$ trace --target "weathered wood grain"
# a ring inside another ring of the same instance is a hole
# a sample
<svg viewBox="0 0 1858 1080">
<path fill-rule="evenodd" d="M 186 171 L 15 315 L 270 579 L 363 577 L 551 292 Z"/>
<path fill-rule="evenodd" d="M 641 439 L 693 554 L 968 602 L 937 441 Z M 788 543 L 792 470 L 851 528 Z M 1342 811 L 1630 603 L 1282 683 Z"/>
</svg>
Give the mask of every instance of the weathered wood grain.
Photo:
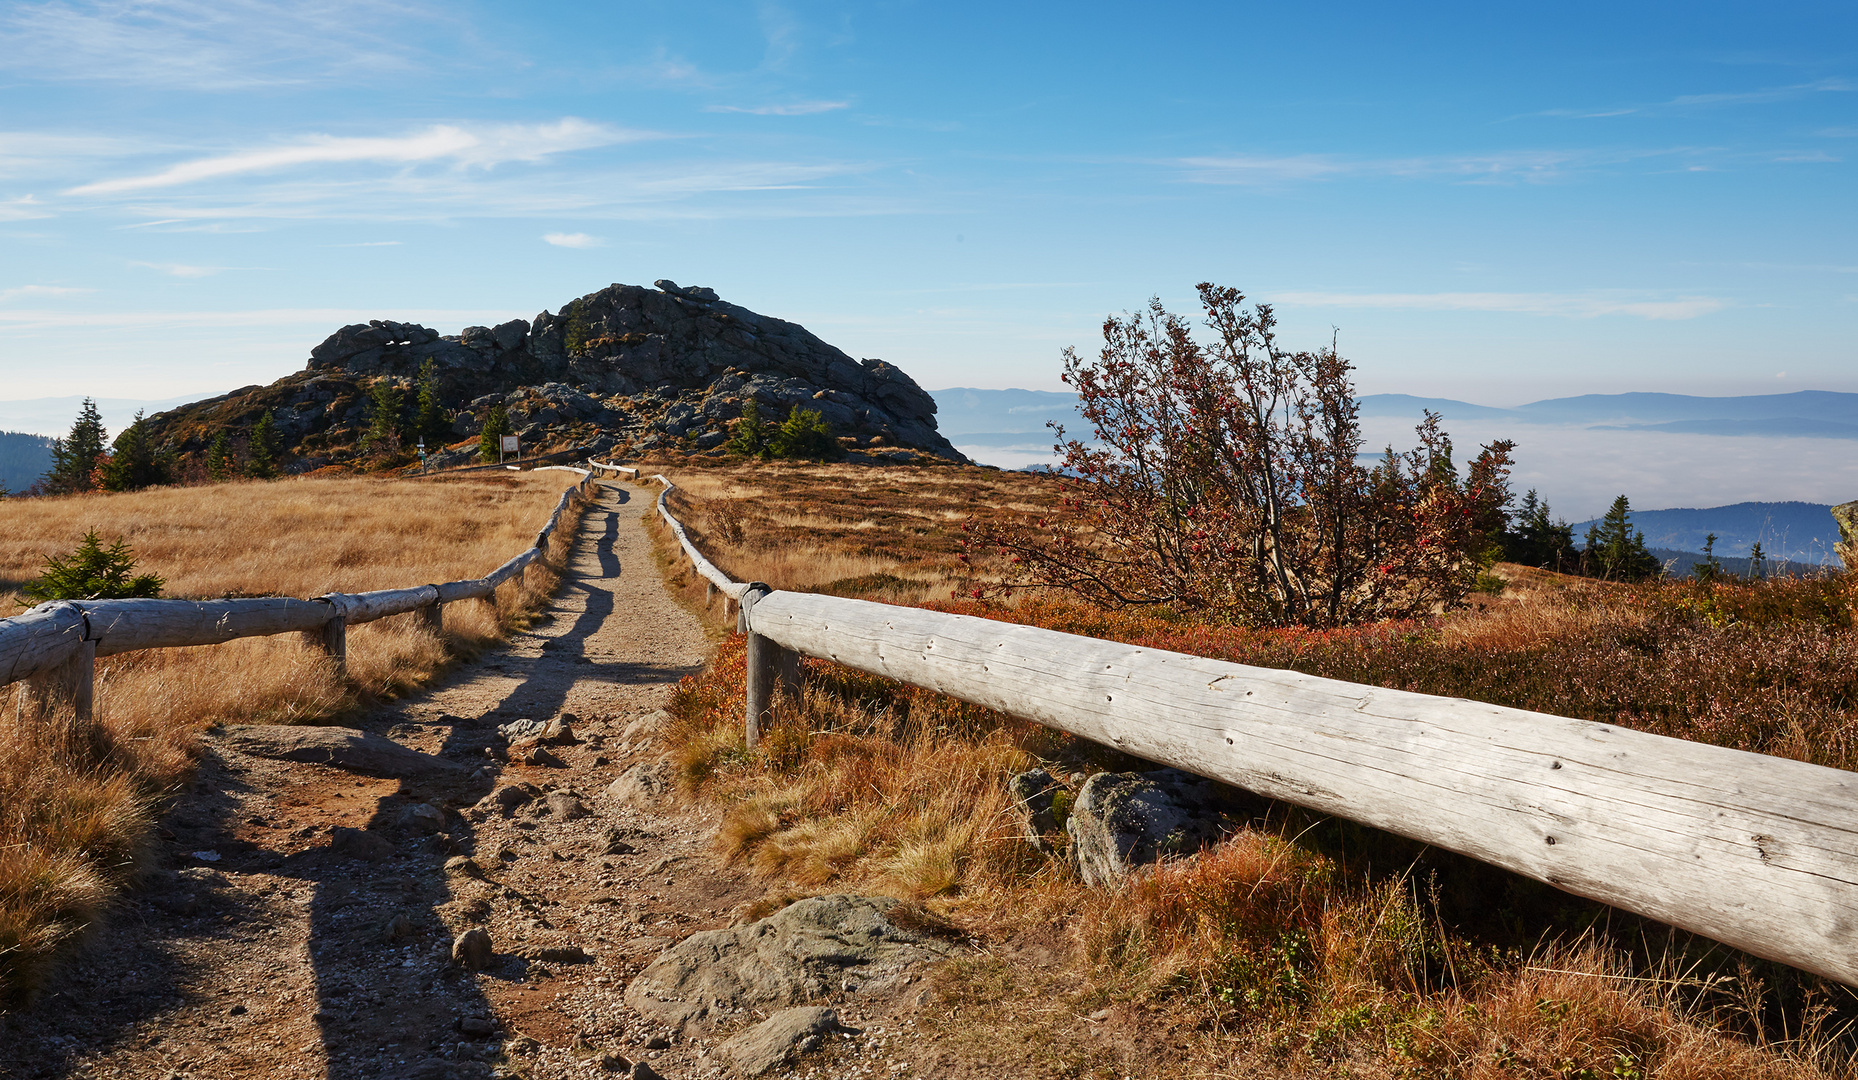
<svg viewBox="0 0 1858 1080">
<path fill-rule="evenodd" d="M 54 601 L 39 605 L 18 616 L 0 621 L 0 685 L 15 682 L 64 662 L 74 654 L 85 637 L 86 625 L 83 611 L 69 602 Z"/>
<path fill-rule="evenodd" d="M 73 602 L 88 615 L 89 638 L 98 643 L 98 655 L 109 655 L 146 648 L 217 644 L 243 637 L 317 630 L 339 612 L 330 601 L 273 597 L 201 601 L 174 599 L 129 599 Z"/>
<path fill-rule="evenodd" d="M 784 647 L 918 685 L 1118 747 L 1128 753 L 1435 845 L 1837 980 L 1858 986 L 1858 774 L 1551 715 L 1359 685 L 968 617 L 832 597 L 776 592 L 745 608 L 749 630 Z"/>
</svg>

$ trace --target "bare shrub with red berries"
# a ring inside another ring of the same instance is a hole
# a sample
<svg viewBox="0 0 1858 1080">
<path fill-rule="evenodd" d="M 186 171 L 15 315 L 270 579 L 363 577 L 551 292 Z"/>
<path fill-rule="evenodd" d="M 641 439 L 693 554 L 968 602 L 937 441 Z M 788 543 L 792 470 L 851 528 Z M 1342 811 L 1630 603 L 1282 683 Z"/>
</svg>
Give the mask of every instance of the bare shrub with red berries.
<svg viewBox="0 0 1858 1080">
<path fill-rule="evenodd" d="M 1333 347 L 1293 353 L 1279 346 L 1270 305 L 1246 306 L 1238 290 L 1202 282 L 1198 288 L 1211 340 L 1200 341 L 1189 322 L 1152 299 L 1146 311 L 1104 321 L 1104 346 L 1093 362 L 1066 348 L 1064 379 L 1079 393 L 1079 411 L 1095 432 L 1094 443 L 1072 438 L 1057 424 L 1065 513 L 1030 524 L 978 522 L 969 530 L 974 548 L 995 550 L 1015 569 L 1009 588 L 1063 588 L 1104 605 L 1157 604 L 1246 625 L 1323 627 L 1424 614 L 1461 601 L 1473 586 L 1504 519 L 1511 441 L 1486 445 L 1461 479 L 1451 459 L 1451 443 L 1433 413 L 1418 427 L 1419 446 L 1366 467 L 1359 460 L 1362 441 L 1350 365 Z"/>
</svg>

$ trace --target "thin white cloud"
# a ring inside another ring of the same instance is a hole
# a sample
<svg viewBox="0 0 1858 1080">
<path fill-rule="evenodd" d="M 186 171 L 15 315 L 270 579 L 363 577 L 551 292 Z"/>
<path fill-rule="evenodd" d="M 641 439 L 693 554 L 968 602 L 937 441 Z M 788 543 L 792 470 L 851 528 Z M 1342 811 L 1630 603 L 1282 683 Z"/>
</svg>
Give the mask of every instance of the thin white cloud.
<svg viewBox="0 0 1858 1080">
<path fill-rule="evenodd" d="M 651 138 L 651 134 L 568 117 L 548 125 L 489 125 L 471 128 L 443 124 L 399 137 L 352 137 L 312 136 L 292 143 L 183 162 L 156 173 L 90 183 L 69 190 L 73 196 L 97 196 L 180 186 L 233 176 L 324 164 L 361 162 L 403 164 L 448 160 L 460 166 L 490 167 L 508 161 L 536 161 L 553 154 Z"/>
<path fill-rule="evenodd" d="M 218 328 L 275 327 L 294 328 L 299 327 L 322 328 L 323 335 L 337 326 L 386 318 L 444 328 L 478 324 L 489 325 L 514 317 L 511 312 L 458 309 L 423 309 L 391 311 L 351 309 L 319 308 L 311 309 L 267 309 L 223 311 L 65 311 L 46 309 L 0 309 L 0 330 L 61 330 L 75 328 L 136 332 L 179 327 Z"/>
<path fill-rule="evenodd" d="M 790 103 L 755 106 L 714 105 L 707 107 L 707 111 L 779 116 L 794 116 L 811 115 L 850 108 L 850 101 L 834 101 L 816 100 Z"/>
<path fill-rule="evenodd" d="M 1572 170 L 1669 153 L 1673 151 L 1597 152 L 1581 150 L 1524 150 L 1483 154 L 1421 156 L 1398 158 L 1349 158 L 1332 155 L 1308 154 L 1277 156 L 1237 154 L 1188 157 L 1166 162 L 1181 170 L 1182 178 L 1191 183 L 1264 186 L 1362 176 L 1448 180 L 1462 182 L 1540 181 L 1558 178 Z"/>
<path fill-rule="evenodd" d="M 1583 119 L 1598 119 L 1696 109 L 1777 103 L 1819 93 L 1838 92 L 1851 92 L 1855 87 L 1845 79 L 1829 78 L 1806 83 L 1744 91 L 1681 95 L 1659 102 L 1586 109 L 1567 108 L 1544 110 L 1530 115 Z"/>
<path fill-rule="evenodd" d="M 233 267 L 204 266 L 170 263 L 160 263 L 136 261 L 129 264 L 132 266 L 155 270 L 166 275 L 181 278 L 202 278 L 216 275 L 230 269 L 238 269 Z"/>
<path fill-rule="evenodd" d="M 195 92 L 339 81 L 349 84 L 430 67 L 437 52 L 453 65 L 476 44 L 461 20 L 444 7 L 403 0 L 48 0 L 37 3 L 17 3 L 0 12 L 1 68 L 34 79 L 157 86 Z"/>
<path fill-rule="evenodd" d="M 23 297 L 44 298 L 82 294 L 94 291 L 88 288 L 65 287 L 34 285 L 29 285 L 6 289 L 0 289 L 0 303 Z"/>
<path fill-rule="evenodd" d="M 361 248 L 372 247 L 401 246 L 405 242 L 394 240 L 392 241 L 380 241 L 325 245 L 319 245 L 328 248 Z"/>
<path fill-rule="evenodd" d="M 40 220 L 54 215 L 32 195 L 27 195 L 19 198 L 8 200 L 0 200 L 0 221 Z"/>
<path fill-rule="evenodd" d="M 567 233 L 554 232 L 543 235 L 542 239 L 547 243 L 554 246 L 577 249 L 586 249 L 604 246 L 605 241 L 585 233 Z"/>
<path fill-rule="evenodd" d="M 1589 294 L 1466 292 L 1428 293 L 1373 293 L 1289 292 L 1274 294 L 1274 302 L 1286 305 L 1403 310 L 1499 312 L 1577 318 L 1623 315 L 1653 320 L 1689 320 L 1729 307 L 1727 301 L 1710 297 L 1690 297 L 1651 299 Z"/>
</svg>

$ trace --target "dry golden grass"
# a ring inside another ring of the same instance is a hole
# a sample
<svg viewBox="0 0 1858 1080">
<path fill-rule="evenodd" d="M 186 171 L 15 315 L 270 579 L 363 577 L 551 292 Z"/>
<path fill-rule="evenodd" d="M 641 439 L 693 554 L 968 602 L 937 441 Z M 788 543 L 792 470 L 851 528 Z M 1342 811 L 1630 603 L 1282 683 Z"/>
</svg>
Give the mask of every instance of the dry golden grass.
<svg viewBox="0 0 1858 1080">
<path fill-rule="evenodd" d="M 1067 969 L 1042 975 L 981 956 L 950 965 L 936 984 L 962 1017 L 941 1034 L 990 1057 L 1000 1045 L 1046 1046 L 1022 1064 L 1068 1075 L 1123 1075 L 1131 1065 L 1170 1075 L 1545 1078 L 1572 1080 L 1757 1077 L 1792 1080 L 1852 1075 L 1851 993 L 1395 837 L 1278 806 L 1200 857 L 1164 864 L 1116 889 L 1088 889 L 1017 834 L 1005 788 L 1010 775 L 1040 760 L 1062 773 L 1145 767 L 1100 747 L 909 687 L 809 659 L 801 698 L 786 703 L 755 753 L 743 746 L 743 653 L 739 639 L 724 644 L 710 669 L 679 687 L 669 736 L 687 789 L 723 808 L 719 849 L 765 876 L 772 898 L 857 888 L 917 899 L 961 925 L 1008 939 L 1056 935 L 1073 949 Z M 1619 705 L 1613 672 L 1642 684 L 1608 643 L 1653 641 L 1678 664 L 1690 653 L 1676 610 L 1707 601 L 1707 618 L 1753 618 L 1756 600 L 1650 593 L 1506 567 L 1506 599 L 1432 623 L 1321 633 L 1202 627 L 1167 611 L 1102 612 L 1052 597 L 1005 608 L 947 601 L 967 586 L 959 524 L 968 506 L 987 514 L 1049 514 L 1049 484 L 1037 478 L 942 467 L 917 470 L 750 466 L 672 474 L 684 498 L 675 508 L 707 555 L 737 578 L 893 602 L 922 603 L 1138 643 L 1450 694 L 1468 677 L 1515 689 L 1516 657 L 1552 656 L 1543 688 L 1569 716 Z M 1054 1034 L 1052 1015 L 1081 1016 L 1108 1005 L 1140 1018 L 1123 1031 L 1130 1057 L 1062 1049 L 1078 1036 Z M 1834 620 L 1801 633 L 1830 657 L 1822 681 L 1835 696 L 1851 625 Z M 1751 717 L 1759 704 L 1726 679 L 1692 684 L 1725 712 Z M 1749 736 L 1726 726 L 1720 739 L 1701 729 L 1682 733 L 1743 746 Z M 1802 592 L 1785 610 L 1815 612 L 1826 603 Z M 1708 623 L 1697 649 L 1720 650 Z M 701 591 L 681 570 L 672 581 Z"/>
<path fill-rule="evenodd" d="M 365 702 L 405 692 L 429 681 L 456 656 L 477 653 L 522 621 L 556 587 L 558 567 L 540 565 L 492 601 L 448 604 L 441 635 L 407 614 L 355 627 L 348 634 L 348 678 L 340 679 L 329 659 L 294 635 L 245 639 L 217 646 L 152 650 L 103 658 L 97 663 L 95 734 L 78 744 L 24 709 L 23 684 L 0 697 L 0 1006 L 35 985 L 51 958 L 105 910 L 115 890 L 137 870 L 137 855 L 158 802 L 191 768 L 199 732 L 217 723 L 292 723 L 337 717 Z M 143 571 L 167 578 L 167 596 L 296 595 L 361 591 L 479 577 L 526 548 L 573 477 L 562 473 L 493 473 L 429 480 L 311 479 L 6 502 L 0 560 L 0 615 L 24 609 L 16 588 L 37 574 L 46 554 L 69 552 L 88 529 L 129 542 Z"/>
</svg>

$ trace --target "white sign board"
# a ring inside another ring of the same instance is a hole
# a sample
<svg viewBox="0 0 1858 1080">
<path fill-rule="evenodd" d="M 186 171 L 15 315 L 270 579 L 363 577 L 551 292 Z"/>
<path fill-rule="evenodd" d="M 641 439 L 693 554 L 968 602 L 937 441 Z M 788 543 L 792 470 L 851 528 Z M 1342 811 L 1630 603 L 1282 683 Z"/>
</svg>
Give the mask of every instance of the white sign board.
<svg viewBox="0 0 1858 1080">
<path fill-rule="evenodd" d="M 519 453 L 519 440 L 518 436 L 512 435 L 503 435 L 501 438 L 501 444 L 500 449 L 504 452 Z"/>
</svg>

